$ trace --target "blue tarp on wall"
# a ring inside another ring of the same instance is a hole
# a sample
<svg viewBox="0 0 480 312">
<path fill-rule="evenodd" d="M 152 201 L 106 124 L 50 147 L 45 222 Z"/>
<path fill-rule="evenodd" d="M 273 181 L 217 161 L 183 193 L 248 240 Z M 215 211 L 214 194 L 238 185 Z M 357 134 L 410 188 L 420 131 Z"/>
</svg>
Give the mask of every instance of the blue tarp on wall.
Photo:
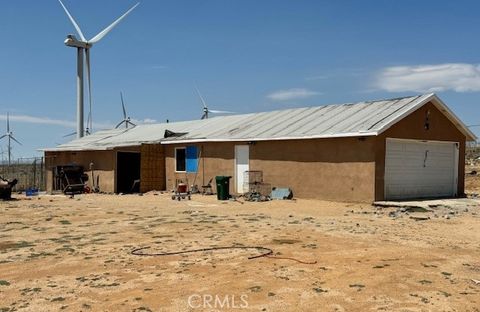
<svg viewBox="0 0 480 312">
<path fill-rule="evenodd" d="M 195 146 L 187 146 L 186 149 L 186 171 L 189 172 L 197 172 L 198 162 L 198 158 L 197 147 Z"/>
</svg>

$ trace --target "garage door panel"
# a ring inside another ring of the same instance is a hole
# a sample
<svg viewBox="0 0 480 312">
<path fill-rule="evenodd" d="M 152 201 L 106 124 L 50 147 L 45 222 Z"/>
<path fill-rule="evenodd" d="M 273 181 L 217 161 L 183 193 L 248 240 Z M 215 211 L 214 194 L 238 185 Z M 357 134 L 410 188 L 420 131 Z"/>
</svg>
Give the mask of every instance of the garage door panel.
<svg viewBox="0 0 480 312">
<path fill-rule="evenodd" d="M 450 142 L 424 142 L 409 140 L 399 140 L 387 139 L 385 165 L 385 195 L 386 199 L 399 199 L 454 196 L 456 192 L 456 186 L 457 144 Z"/>
</svg>

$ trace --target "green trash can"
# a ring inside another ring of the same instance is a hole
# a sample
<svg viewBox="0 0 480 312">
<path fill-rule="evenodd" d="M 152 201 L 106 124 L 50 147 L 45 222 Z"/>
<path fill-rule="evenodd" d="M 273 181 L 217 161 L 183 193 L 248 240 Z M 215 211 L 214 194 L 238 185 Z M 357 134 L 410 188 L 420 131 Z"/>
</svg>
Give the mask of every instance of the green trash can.
<svg viewBox="0 0 480 312">
<path fill-rule="evenodd" d="M 229 181 L 231 177 L 232 176 L 216 176 L 217 197 L 218 200 L 227 200 L 230 198 L 229 189 Z"/>
</svg>

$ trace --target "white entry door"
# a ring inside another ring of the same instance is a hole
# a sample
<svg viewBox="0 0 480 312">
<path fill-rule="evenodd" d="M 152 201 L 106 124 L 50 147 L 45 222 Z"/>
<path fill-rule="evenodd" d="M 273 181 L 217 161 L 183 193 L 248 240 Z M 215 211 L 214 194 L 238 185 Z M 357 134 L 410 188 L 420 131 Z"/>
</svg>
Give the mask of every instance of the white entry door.
<svg viewBox="0 0 480 312">
<path fill-rule="evenodd" d="M 249 145 L 236 145 L 235 148 L 235 189 L 237 193 L 244 194 L 244 183 L 247 182 L 244 177 L 245 175 L 245 171 L 249 170 Z"/>
<path fill-rule="evenodd" d="M 385 175 L 385 199 L 399 199 L 437 197 L 448 197 L 457 195 L 458 171 L 458 143 L 452 142 L 420 141 L 408 140 L 387 139 L 386 144 Z"/>
</svg>

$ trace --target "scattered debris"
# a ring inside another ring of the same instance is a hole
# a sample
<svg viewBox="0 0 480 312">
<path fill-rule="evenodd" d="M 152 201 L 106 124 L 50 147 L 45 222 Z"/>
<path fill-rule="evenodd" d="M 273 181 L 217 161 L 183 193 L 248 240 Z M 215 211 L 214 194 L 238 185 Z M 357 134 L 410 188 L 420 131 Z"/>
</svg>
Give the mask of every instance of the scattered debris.
<svg viewBox="0 0 480 312">
<path fill-rule="evenodd" d="M 256 192 L 247 192 L 249 193 L 245 193 L 244 196 L 245 201 L 255 202 L 259 202 L 268 201 L 272 199 L 268 196 L 260 194 L 262 193 Z"/>
<path fill-rule="evenodd" d="M 471 213 L 472 215 L 476 215 L 475 209 L 480 208 L 480 200 L 469 198 L 458 198 L 456 199 L 428 200 L 410 201 L 401 202 L 389 201 L 374 202 L 373 205 L 379 209 L 374 213 L 378 215 L 383 214 L 383 209 L 393 208 L 393 210 L 388 211 L 388 217 L 396 219 L 405 216 L 409 216 L 410 219 L 417 221 L 423 221 L 441 217 L 447 220 L 464 213 Z"/>
<path fill-rule="evenodd" d="M 431 218 L 427 216 L 410 216 L 410 219 L 412 219 L 416 221 L 421 221 L 428 220 Z"/>
<path fill-rule="evenodd" d="M 271 199 L 276 200 L 281 200 L 292 199 L 293 197 L 293 193 L 291 189 L 287 188 L 281 188 L 273 187 L 273 188 L 270 195 Z"/>
</svg>

